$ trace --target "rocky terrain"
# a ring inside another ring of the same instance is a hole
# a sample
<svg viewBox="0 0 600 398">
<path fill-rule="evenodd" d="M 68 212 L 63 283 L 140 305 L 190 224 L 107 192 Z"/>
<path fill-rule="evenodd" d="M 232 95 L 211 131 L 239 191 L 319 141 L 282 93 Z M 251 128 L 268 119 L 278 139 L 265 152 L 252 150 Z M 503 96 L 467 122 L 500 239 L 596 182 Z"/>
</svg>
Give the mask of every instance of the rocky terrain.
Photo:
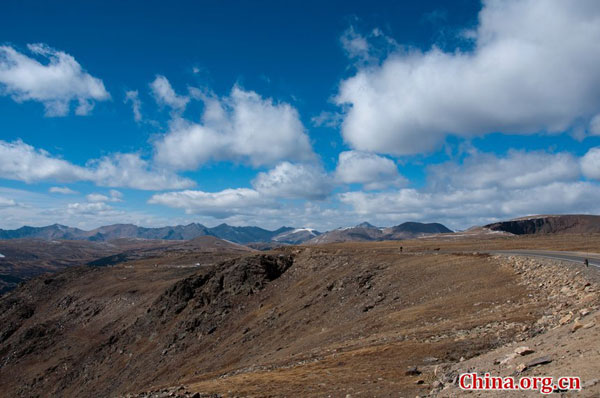
<svg viewBox="0 0 600 398">
<path fill-rule="evenodd" d="M 128 239 L 118 239 L 107 242 L 25 239 L 0 240 L 0 253 L 4 253 L 0 259 L 0 295 L 12 289 L 20 283 L 40 274 L 57 271 L 70 267 L 83 265 L 108 266 L 128 261 L 155 258 L 159 261 L 166 259 L 171 262 L 182 264 L 211 261 L 212 255 L 217 252 L 222 253 L 226 252 L 232 254 L 250 252 L 250 248 L 229 242 L 209 236 L 205 236 L 187 241 L 172 241 Z"/>
<path fill-rule="evenodd" d="M 456 375 L 467 372 L 489 373 L 500 376 L 550 376 L 554 377 L 578 375 L 582 380 L 582 391 L 576 396 L 595 397 L 600 396 L 600 380 L 599 376 L 600 348 L 597 343 L 600 339 L 600 300 L 598 274 L 595 270 L 585 269 L 570 263 L 530 258 L 511 257 L 505 260 L 520 276 L 519 284 L 528 287 L 534 300 L 550 303 L 543 314 L 527 332 L 504 346 L 480 356 L 453 364 L 440 364 L 433 368 L 423 369 L 424 378 L 429 378 L 429 385 L 434 387 L 430 396 L 451 397 L 466 393 L 458 388 L 455 382 Z M 539 391 L 521 392 L 502 392 L 504 397 L 539 396 Z M 482 392 L 468 394 L 472 396 L 488 396 Z"/>
<path fill-rule="evenodd" d="M 19 283 L 39 274 L 47 272 L 54 272 L 71 266 L 84 264 L 97 258 L 111 255 L 123 250 L 119 245 L 103 243 L 71 241 L 55 241 L 24 239 L 16 239 L 14 240 L 0 240 L 0 252 L 2 256 L 0 260 L 0 294 L 12 289 Z"/>
<path fill-rule="evenodd" d="M 582 377 L 587 387 L 579 396 L 594 396 L 600 392 L 600 386 L 595 384 L 599 301 L 597 272 L 579 265 L 476 253 L 479 246 L 507 246 L 515 240 L 502 238 L 483 241 L 401 241 L 405 249 L 400 253 L 399 242 L 350 242 L 318 246 L 284 247 L 267 253 L 239 252 L 176 252 L 160 257 L 133 259 L 111 267 L 78 267 L 33 280 L 0 298 L 0 383 L 8 395 L 16 397 L 55 396 L 145 397 L 320 397 L 463 396 L 454 383 L 457 373 L 467 368 L 505 374 L 559 373 L 571 369 Z M 522 368 L 534 360 L 548 355 L 550 363 Z M 533 351 L 528 357 L 513 354 L 522 345 Z M 531 246 L 553 245 L 552 240 L 526 241 Z M 570 247 L 584 247 L 597 241 L 569 242 Z"/>
<path fill-rule="evenodd" d="M 586 215 L 549 215 L 547 216 L 534 216 L 499 222 L 484 226 L 484 228 L 494 231 L 501 231 L 511 233 L 516 235 L 533 234 L 551 234 L 594 233 L 600 233 L 600 216 Z"/>
<path fill-rule="evenodd" d="M 202 253 L 211 246 L 221 251 L 227 248 L 233 252 L 248 251 L 248 248 L 265 251 L 288 245 L 301 244 L 308 241 L 314 244 L 347 241 L 395 240 L 427 235 L 432 233 L 450 231 L 440 224 L 405 223 L 391 228 L 377 228 L 365 222 L 355 227 L 337 230 L 324 234 L 309 228 L 293 228 L 285 227 L 272 231 L 256 227 L 234 227 L 224 224 L 211 228 L 192 223 L 185 226 L 154 228 L 144 228 L 129 224 L 118 224 L 101 227 L 90 231 L 86 231 L 57 224 L 45 227 L 23 227 L 16 230 L 0 230 L 0 295 L 12 289 L 20 283 L 45 272 L 53 272 L 75 265 L 109 266 L 124 262 L 163 256 L 163 252 L 173 255 L 172 253 L 196 250 Z M 239 244 L 245 244 L 247 248 L 243 248 Z"/>
</svg>

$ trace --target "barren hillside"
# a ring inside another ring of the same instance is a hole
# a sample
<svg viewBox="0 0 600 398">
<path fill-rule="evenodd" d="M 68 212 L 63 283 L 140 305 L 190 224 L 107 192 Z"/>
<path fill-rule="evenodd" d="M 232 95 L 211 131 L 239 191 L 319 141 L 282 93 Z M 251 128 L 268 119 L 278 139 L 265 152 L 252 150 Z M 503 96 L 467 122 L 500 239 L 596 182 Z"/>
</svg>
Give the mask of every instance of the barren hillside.
<svg viewBox="0 0 600 398">
<path fill-rule="evenodd" d="M 0 299 L 0 382 L 10 396 L 126 396 L 191 396 L 196 393 L 227 397 L 364 396 L 391 397 L 436 394 L 447 384 L 454 364 L 547 332 L 563 313 L 580 311 L 584 296 L 590 311 L 598 309 L 598 289 L 593 275 L 574 268 L 580 285 L 585 287 L 584 295 L 566 296 L 556 311 L 556 297 L 545 292 L 560 292 L 559 282 L 543 282 L 546 273 L 529 274 L 512 260 L 471 252 L 452 253 L 432 252 L 419 241 L 410 241 L 401 254 L 397 242 L 328 245 L 316 247 L 290 247 L 260 255 L 249 253 L 223 262 L 214 257 L 212 265 L 189 266 L 170 264 L 168 258 L 135 260 L 110 268 L 78 268 L 29 282 Z M 419 378 L 405 373 L 414 365 L 423 373 Z M 436 365 L 445 372 L 434 387 Z M 560 273 L 562 282 L 574 276 Z"/>
<path fill-rule="evenodd" d="M 584 215 L 550 215 L 546 216 L 537 216 L 525 217 L 517 219 L 490 224 L 484 227 L 494 231 L 503 231 L 518 235 L 531 234 L 550 234 L 591 233 L 600 233 L 600 216 Z"/>
</svg>

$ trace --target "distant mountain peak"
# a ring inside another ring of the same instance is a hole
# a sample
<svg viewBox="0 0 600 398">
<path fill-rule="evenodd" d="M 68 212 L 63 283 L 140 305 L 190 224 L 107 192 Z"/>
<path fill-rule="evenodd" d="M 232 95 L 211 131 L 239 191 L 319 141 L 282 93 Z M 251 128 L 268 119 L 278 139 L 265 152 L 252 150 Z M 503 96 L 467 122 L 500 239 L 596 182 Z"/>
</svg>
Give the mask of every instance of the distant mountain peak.
<svg viewBox="0 0 600 398">
<path fill-rule="evenodd" d="M 407 222 L 393 227 L 385 228 L 378 228 L 367 222 L 364 222 L 353 227 L 341 228 L 327 232 L 316 237 L 307 242 L 309 244 L 321 244 L 337 242 L 356 241 L 371 241 L 394 240 L 412 239 L 432 234 L 453 232 L 440 223 L 431 223 L 427 224 L 416 222 Z"/>
<path fill-rule="evenodd" d="M 378 228 L 368 222 L 365 221 L 355 226 L 355 228 Z"/>
</svg>

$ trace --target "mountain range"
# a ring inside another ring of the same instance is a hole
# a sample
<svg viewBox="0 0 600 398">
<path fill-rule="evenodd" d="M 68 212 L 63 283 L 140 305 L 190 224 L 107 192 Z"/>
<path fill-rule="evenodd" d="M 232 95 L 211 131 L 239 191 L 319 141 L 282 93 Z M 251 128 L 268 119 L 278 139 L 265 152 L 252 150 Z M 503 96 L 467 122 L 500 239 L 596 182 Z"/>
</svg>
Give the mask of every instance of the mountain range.
<svg viewBox="0 0 600 398">
<path fill-rule="evenodd" d="M 355 240 L 390 240 L 407 239 L 434 233 L 445 233 L 453 232 L 441 224 L 436 223 L 426 224 L 414 222 L 407 222 L 397 226 L 382 228 L 376 227 L 368 223 L 362 223 L 353 227 L 338 229 L 324 233 L 308 228 L 300 228 L 282 227 L 273 231 L 254 226 L 232 226 L 223 224 L 210 228 L 198 223 L 182 225 L 153 228 L 140 227 L 132 224 L 117 224 L 104 226 L 88 231 L 58 224 L 42 227 L 25 226 L 14 230 L 0 230 L 0 239 L 6 240 L 11 239 L 82 240 L 101 242 L 124 238 L 162 240 L 188 240 L 203 236 L 210 236 L 240 244 L 246 244 L 256 242 L 274 242 L 280 244 L 297 244 L 306 243 L 317 244 Z"/>
<path fill-rule="evenodd" d="M 428 223 L 406 222 L 396 226 L 383 228 L 374 226 L 366 222 L 364 222 L 353 227 L 336 229 L 317 236 L 305 243 L 310 244 L 320 244 L 351 241 L 368 241 L 397 240 L 410 239 L 432 234 L 445 233 L 450 233 L 454 232 L 441 224 L 437 223 Z"/>
<path fill-rule="evenodd" d="M 0 239 L 10 239 L 29 238 L 49 240 L 74 240 L 107 241 L 123 238 L 129 238 L 163 240 L 188 240 L 203 236 L 211 236 L 237 243 L 243 244 L 253 242 L 268 242 L 278 235 L 294 230 L 294 228 L 284 227 L 272 231 L 253 226 L 233 226 L 222 224 L 212 228 L 196 223 L 191 223 L 187 225 L 182 225 L 153 228 L 140 227 L 132 224 L 117 224 L 104 226 L 88 231 L 58 224 L 42 227 L 34 227 L 26 226 L 13 230 L 0 230 Z M 284 238 L 280 243 L 287 243 Z"/>
</svg>

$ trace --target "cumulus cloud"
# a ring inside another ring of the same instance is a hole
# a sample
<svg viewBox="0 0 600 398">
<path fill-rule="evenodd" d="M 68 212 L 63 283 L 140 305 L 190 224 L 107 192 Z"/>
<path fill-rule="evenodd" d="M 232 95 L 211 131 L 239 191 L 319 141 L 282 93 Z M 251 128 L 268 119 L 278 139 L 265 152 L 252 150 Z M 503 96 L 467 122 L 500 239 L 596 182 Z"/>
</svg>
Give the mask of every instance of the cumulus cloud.
<svg viewBox="0 0 600 398">
<path fill-rule="evenodd" d="M 286 103 L 278 103 L 269 98 L 265 99 L 255 92 L 246 91 L 235 85 L 229 96 L 222 98 L 199 94 L 205 105 L 201 123 L 195 123 L 176 118 L 171 124 L 170 131 L 155 143 L 155 158 L 158 163 L 175 169 L 186 170 L 194 169 L 211 160 L 217 161 L 230 160 L 248 163 L 253 166 L 272 165 L 281 160 L 298 161 L 312 160 L 315 156 L 296 109 Z"/>
<path fill-rule="evenodd" d="M 24 225 L 43 226 L 57 223 L 89 230 L 100 226 L 118 223 L 145 226 L 160 226 L 178 224 L 182 224 L 190 220 L 183 218 L 175 219 L 150 213 L 137 207 L 128 208 L 124 205 L 117 208 L 106 203 L 98 205 L 86 201 L 74 203 L 65 199 L 69 197 L 57 197 L 49 193 L 20 190 L 0 187 L 0 197 L 8 198 L 15 201 L 16 205 L 4 207 L 0 206 L 0 218 L 2 222 L 2 228 L 9 229 L 18 228 Z"/>
<path fill-rule="evenodd" d="M 190 187 L 194 185 L 193 181 L 178 176 L 167 170 L 152 168 L 147 161 L 141 158 L 139 154 L 129 153 L 118 153 L 90 161 L 83 167 L 58 158 L 41 149 L 37 149 L 19 140 L 11 143 L 0 140 L 0 178 L 12 179 L 30 183 L 49 180 L 62 182 L 91 181 L 101 186 L 114 187 L 125 187 L 149 190 L 181 189 Z"/>
<path fill-rule="evenodd" d="M 192 180 L 178 176 L 170 171 L 160 168 L 156 168 L 150 165 L 149 162 L 143 159 L 137 153 L 118 153 L 96 160 L 89 161 L 86 166 L 92 170 L 92 181 L 101 186 L 112 187 L 125 187 L 144 190 L 154 190 L 177 189 L 189 188 L 195 184 Z"/>
<path fill-rule="evenodd" d="M 159 74 L 152 83 L 149 84 L 153 95 L 157 103 L 162 106 L 167 106 L 176 111 L 182 112 L 186 107 L 190 99 L 189 97 L 177 95 L 167 78 Z"/>
<path fill-rule="evenodd" d="M 543 152 L 530 152 L 511 150 L 506 156 L 502 157 L 487 153 L 474 153 L 461 164 L 451 162 L 429 167 L 429 182 L 441 190 L 447 187 L 462 188 L 481 188 L 496 187 L 510 189 L 531 187 L 548 184 L 554 182 L 577 180 L 581 175 L 579 160 L 569 153 L 558 153 L 554 154 Z"/>
<path fill-rule="evenodd" d="M 266 198 L 254 189 L 238 188 L 236 189 L 228 189 L 218 192 L 209 192 L 189 190 L 156 194 L 151 197 L 148 203 L 165 205 L 170 207 L 183 209 L 189 214 L 199 214 L 208 215 L 217 218 L 225 218 L 235 215 L 252 213 L 255 208 L 267 208 L 276 207 L 275 202 Z"/>
<path fill-rule="evenodd" d="M 484 1 L 477 28 L 468 34 L 474 41 L 474 50 L 445 52 L 435 47 L 428 51 L 409 50 L 395 51 L 380 64 L 359 68 L 355 75 L 341 82 L 336 102 L 347 110 L 341 131 L 347 143 L 359 150 L 400 155 L 428 152 L 441 145 L 448 133 L 467 137 L 499 131 L 520 134 L 530 134 L 540 132 L 557 133 L 572 129 L 586 129 L 593 134 L 598 131 L 597 119 L 592 119 L 600 112 L 600 70 L 597 66 L 600 61 L 600 3 L 593 1 L 566 2 L 559 0 L 537 1 L 537 0 Z"/>
<path fill-rule="evenodd" d="M 67 187 L 53 187 L 49 188 L 49 190 L 50 193 L 56 193 L 66 195 L 70 195 L 77 194 L 78 192 Z"/>
<path fill-rule="evenodd" d="M 100 201 L 99 202 L 77 203 L 71 203 L 67 205 L 67 213 L 70 215 L 91 215 L 104 217 L 111 216 L 119 215 L 121 212 L 115 209 L 111 206 L 104 202 Z"/>
<path fill-rule="evenodd" d="M 391 222 L 406 220 L 434 220 L 446 223 L 451 226 L 462 228 L 496 220 L 534 214 L 595 213 L 600 212 L 600 205 L 596 198 L 600 195 L 600 186 L 591 183 L 577 181 L 575 182 L 556 182 L 536 187 L 513 189 L 504 189 L 495 187 L 476 189 L 457 189 L 435 192 L 421 191 L 414 189 L 402 189 L 395 192 L 376 193 L 352 192 L 340 194 L 340 201 L 351 206 L 354 212 L 373 219 Z"/>
<path fill-rule="evenodd" d="M 102 81 L 86 72 L 72 56 L 64 52 L 56 50 L 43 44 L 30 44 L 27 46 L 32 55 L 47 59 L 47 63 L 43 63 L 18 51 L 11 46 L 0 46 L 0 94 L 9 95 L 13 100 L 20 102 L 33 100 L 44 104 L 46 116 L 63 116 L 68 114 L 71 103 L 77 101 L 75 113 L 79 115 L 86 115 L 93 109 L 95 101 L 109 100 L 110 96 L 106 90 Z"/>
<path fill-rule="evenodd" d="M 0 177 L 8 179 L 23 181 L 29 183 L 44 180 L 52 180 L 64 182 L 84 180 L 91 178 L 90 172 L 84 168 L 72 164 L 64 160 L 52 156 L 47 152 L 43 150 L 39 150 L 19 140 L 11 143 L 0 140 Z"/>
<path fill-rule="evenodd" d="M 130 102 L 132 107 L 132 111 L 136 122 L 140 122 L 142 120 L 141 107 L 141 101 L 139 98 L 139 94 L 137 90 L 133 90 L 129 91 L 126 91 L 125 98 L 124 102 L 126 103 Z"/>
<path fill-rule="evenodd" d="M 406 220 L 435 220 L 446 223 L 456 229 L 503 219 L 534 214 L 595 213 L 600 212 L 600 203 L 596 199 L 600 191 L 599 184 L 580 180 L 581 172 L 578 159 L 566 153 L 522 152 L 513 151 L 502 157 L 483 153 L 474 153 L 460 164 L 450 162 L 430 167 L 427 185 L 420 189 L 406 188 L 391 192 L 374 193 L 360 192 L 349 192 L 340 194 L 339 199 L 356 213 L 375 220 L 399 221 Z"/>
<path fill-rule="evenodd" d="M 287 162 L 283 162 L 267 172 L 260 172 L 252 182 L 254 189 L 245 188 L 227 189 L 217 192 L 207 192 L 195 190 L 188 190 L 156 194 L 151 197 L 148 203 L 183 209 L 189 214 L 196 214 L 223 219 L 236 223 L 246 220 L 263 225 L 268 220 L 292 220 L 292 212 L 299 214 L 307 214 L 298 210 L 294 204 L 286 203 L 284 208 L 281 199 L 299 199 L 322 200 L 327 199 L 333 188 L 333 180 L 321 167 L 311 164 L 294 164 Z"/>
<path fill-rule="evenodd" d="M 335 174 L 338 181 L 343 183 L 350 184 L 356 183 L 363 184 L 364 189 L 371 190 L 383 189 L 392 186 L 400 186 L 406 184 L 407 180 L 399 174 L 396 163 L 391 159 L 373 154 L 357 151 L 340 152 L 338 163 Z"/>
<path fill-rule="evenodd" d="M 321 200 L 327 197 L 333 189 L 333 184 L 331 179 L 322 168 L 314 165 L 306 164 L 293 164 L 289 162 L 282 162 L 273 169 L 267 172 L 263 172 L 259 173 L 252 183 L 255 189 L 260 193 L 267 196 L 292 199 L 297 199 L 301 198 L 310 199 Z"/>
<path fill-rule="evenodd" d="M 600 147 L 596 147 L 590 149 L 583 157 L 581 160 L 581 166 L 583 174 L 588 178 L 598 180 L 600 180 Z"/>
</svg>

